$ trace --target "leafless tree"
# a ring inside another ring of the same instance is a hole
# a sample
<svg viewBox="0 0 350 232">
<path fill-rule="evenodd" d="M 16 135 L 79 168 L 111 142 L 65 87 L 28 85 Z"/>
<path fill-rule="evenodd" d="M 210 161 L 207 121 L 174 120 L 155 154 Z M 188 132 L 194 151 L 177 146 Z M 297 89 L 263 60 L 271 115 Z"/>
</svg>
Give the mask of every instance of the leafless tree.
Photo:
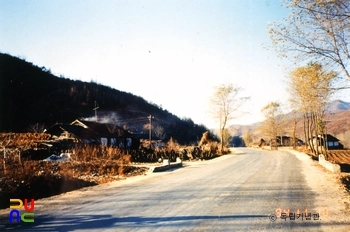
<svg viewBox="0 0 350 232">
<path fill-rule="evenodd" d="M 7 160 L 6 151 L 6 146 L 8 146 L 11 142 L 11 137 L 9 136 L 8 140 L 5 140 L 1 141 L 1 145 L 3 148 L 3 162 L 4 170 L 4 174 L 6 174 L 6 158 Z"/>
<path fill-rule="evenodd" d="M 312 151 L 315 155 L 318 155 L 319 151 L 318 143 L 314 144 L 312 139 L 313 137 L 317 138 L 324 135 L 324 113 L 327 102 L 333 91 L 330 87 L 332 86 L 332 82 L 337 75 L 335 72 L 329 72 L 323 68 L 320 64 L 312 63 L 305 66 L 297 68 L 289 75 L 289 86 L 288 90 L 291 96 L 290 100 L 294 108 L 303 114 L 304 122 L 304 133 L 306 141 L 309 144 Z M 322 145 L 320 149 L 323 149 Z"/>
<path fill-rule="evenodd" d="M 29 131 L 35 133 L 43 133 L 45 129 L 45 125 L 44 124 L 36 123 L 37 124 L 33 124 L 29 126 Z"/>
<path fill-rule="evenodd" d="M 271 102 L 264 106 L 261 110 L 265 117 L 265 121 L 261 122 L 261 124 L 260 128 L 264 134 L 268 136 L 270 140 L 270 145 L 271 149 L 277 149 L 277 142 L 276 140 L 279 133 L 283 134 L 282 133 L 282 120 L 283 116 L 280 103 L 276 102 Z"/>
<path fill-rule="evenodd" d="M 240 109 L 245 102 L 250 98 L 246 97 L 242 97 L 240 96 L 243 90 L 241 87 L 235 86 L 232 84 L 221 84 L 223 85 L 213 87 L 215 90 L 210 100 L 211 102 L 211 107 L 210 112 L 214 119 L 219 122 L 220 135 L 221 145 L 221 151 L 223 151 L 225 144 L 224 145 L 225 137 L 225 130 L 228 122 L 235 118 L 236 118 L 242 115 Z"/>
<path fill-rule="evenodd" d="M 153 128 L 153 131 L 156 136 L 161 139 L 164 139 L 166 136 L 166 134 L 163 127 L 157 124 L 157 126 L 156 124 Z"/>
<path fill-rule="evenodd" d="M 329 66 L 334 67 L 337 71 L 341 72 L 350 80 L 349 60 L 350 62 L 350 47 L 349 43 L 350 35 L 350 1 L 346 0 L 293 0 L 291 1 L 284 1 L 284 6 L 290 9 L 290 15 L 282 21 L 273 23 L 269 25 L 269 30 L 273 44 L 277 51 L 284 57 L 295 58 L 295 61 L 300 61 L 304 62 L 315 61 L 325 66 Z"/>
</svg>

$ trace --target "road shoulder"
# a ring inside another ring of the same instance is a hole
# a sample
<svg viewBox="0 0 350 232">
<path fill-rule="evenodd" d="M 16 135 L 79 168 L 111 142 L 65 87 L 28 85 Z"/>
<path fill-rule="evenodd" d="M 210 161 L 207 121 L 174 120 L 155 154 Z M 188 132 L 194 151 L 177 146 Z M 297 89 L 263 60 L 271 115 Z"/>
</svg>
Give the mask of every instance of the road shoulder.
<svg viewBox="0 0 350 232">
<path fill-rule="evenodd" d="M 299 152 L 291 150 L 287 152 L 289 152 L 296 156 L 302 163 L 303 173 L 307 182 L 308 186 L 316 193 L 316 200 L 314 203 L 317 208 L 327 210 L 329 214 L 329 216 L 323 219 L 329 224 L 340 222 L 344 225 L 349 225 L 348 229 L 350 229 L 350 216 L 349 218 L 350 208 L 350 194 L 346 188 L 342 184 L 340 180 L 341 176 L 346 174 L 333 173 L 329 171 L 320 165 L 315 161 L 312 160 L 309 156 L 304 153 Z"/>
</svg>

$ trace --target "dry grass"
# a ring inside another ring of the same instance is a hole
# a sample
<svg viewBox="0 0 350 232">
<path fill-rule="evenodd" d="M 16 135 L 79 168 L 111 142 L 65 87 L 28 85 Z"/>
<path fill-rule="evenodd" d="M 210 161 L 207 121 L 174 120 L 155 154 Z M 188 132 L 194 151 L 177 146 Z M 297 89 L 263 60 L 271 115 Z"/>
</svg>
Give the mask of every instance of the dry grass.
<svg viewBox="0 0 350 232">
<path fill-rule="evenodd" d="M 38 142 L 47 140 L 51 137 L 50 136 L 49 134 L 41 133 L 0 133 L 0 146 L 13 147 L 33 147 L 37 146 Z"/>
<path fill-rule="evenodd" d="M 2 202 L 0 201 L 0 207 L 7 207 L 9 197 L 28 198 L 32 198 L 36 199 L 74 190 L 83 187 L 104 183 L 122 178 L 126 175 L 138 175 L 148 171 L 144 168 L 138 168 L 129 166 L 125 161 L 115 160 L 99 159 L 92 162 L 78 162 L 80 161 L 65 162 L 26 161 L 23 166 L 17 163 L 12 163 L 8 165 L 6 175 L 2 175 L 0 183 L 0 199 L 7 199 L 7 201 Z M 0 173 L 5 172 L 2 165 L 0 167 Z M 2 163 L 3 159 L 1 157 L 0 162 Z"/>
<path fill-rule="evenodd" d="M 144 173 L 149 169 L 140 167 L 135 167 L 131 166 L 131 162 L 156 162 L 160 159 L 169 159 L 173 163 L 179 156 L 182 160 L 201 159 L 210 159 L 218 156 L 218 143 L 211 142 L 201 147 L 189 147 L 183 148 L 174 140 L 170 140 L 168 144 L 162 148 L 151 149 L 143 148 L 136 150 L 127 152 L 118 148 L 83 144 L 75 146 L 71 151 L 73 154 L 69 162 L 54 162 L 27 160 L 22 160 L 20 156 L 23 147 L 28 148 L 32 148 L 42 141 L 48 139 L 47 134 L 29 133 L 16 134 L 14 133 L 2 133 L 0 143 L 2 149 L 6 146 L 5 157 L 0 153 L 0 208 L 8 207 L 10 197 L 23 198 L 32 198 L 36 199 L 74 190 L 83 187 L 104 183 L 122 178 L 128 175 L 139 175 Z"/>
<path fill-rule="evenodd" d="M 103 183 L 122 178 L 123 176 L 143 173 L 147 170 L 143 168 L 130 168 L 131 156 L 118 148 L 109 148 L 101 146 L 83 145 L 75 147 L 72 151 L 74 154 L 69 162 L 57 162 L 35 161 L 31 160 L 27 161 L 21 160 L 20 155 L 20 146 L 31 147 L 36 146 L 39 140 L 47 139 L 46 135 L 31 133 L 18 134 L 12 133 L 2 133 L 0 136 L 2 140 L 0 142 L 3 149 L 6 144 L 5 157 L 1 153 L 0 160 L 0 207 L 8 207 L 10 197 L 25 198 L 32 198 L 36 199 L 53 195 L 87 186 Z"/>
<path fill-rule="evenodd" d="M 330 150 L 326 153 L 328 153 L 328 161 L 335 163 L 342 164 L 350 164 L 350 150 Z"/>
</svg>

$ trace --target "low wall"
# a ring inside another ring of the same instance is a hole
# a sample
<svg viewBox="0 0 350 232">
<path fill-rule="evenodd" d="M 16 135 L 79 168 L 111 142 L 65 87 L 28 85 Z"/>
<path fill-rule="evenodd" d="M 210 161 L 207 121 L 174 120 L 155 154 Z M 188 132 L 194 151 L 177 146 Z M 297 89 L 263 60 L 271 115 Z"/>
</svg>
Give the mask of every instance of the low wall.
<svg viewBox="0 0 350 232">
<path fill-rule="evenodd" d="M 182 160 L 178 158 L 177 157 L 176 163 L 170 163 L 170 161 L 166 159 L 167 160 L 163 160 L 163 164 L 162 166 L 158 166 L 152 167 L 149 169 L 149 172 L 159 172 L 174 168 L 179 167 L 183 166 L 182 165 Z"/>
<path fill-rule="evenodd" d="M 326 160 L 325 161 L 324 155 L 320 154 L 319 157 L 319 164 L 320 164 L 327 169 L 331 171 L 336 173 L 340 173 L 341 172 L 341 168 L 340 165 L 336 164 L 334 164 Z"/>
</svg>

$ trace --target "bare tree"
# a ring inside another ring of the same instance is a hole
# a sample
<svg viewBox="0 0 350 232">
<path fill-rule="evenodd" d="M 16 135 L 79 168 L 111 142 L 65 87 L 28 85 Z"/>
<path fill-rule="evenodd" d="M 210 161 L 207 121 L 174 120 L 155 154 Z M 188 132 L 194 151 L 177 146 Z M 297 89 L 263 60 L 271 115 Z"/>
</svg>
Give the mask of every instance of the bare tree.
<svg viewBox="0 0 350 232">
<path fill-rule="evenodd" d="M 211 107 L 210 112 L 213 117 L 219 124 L 220 134 L 221 148 L 221 152 L 223 152 L 225 144 L 225 129 L 228 122 L 235 118 L 242 115 L 242 112 L 239 111 L 241 107 L 249 98 L 247 97 L 241 97 L 240 95 L 243 89 L 241 87 L 235 86 L 232 84 L 222 84 L 222 85 L 214 87 L 215 91 L 211 98 Z"/>
<path fill-rule="evenodd" d="M 166 138 L 166 134 L 163 127 L 157 124 L 153 129 L 154 132 L 157 137 L 163 140 L 164 139 Z"/>
<path fill-rule="evenodd" d="M 297 125 L 300 120 L 302 114 L 298 113 L 300 112 L 296 110 L 294 110 L 291 112 L 291 116 L 292 124 L 288 127 L 291 128 L 292 128 L 292 134 L 293 138 L 292 143 L 293 149 L 296 149 L 297 143 L 298 143 L 296 133 L 297 129 Z"/>
<path fill-rule="evenodd" d="M 330 65 L 338 70 L 343 72 L 346 77 L 350 79 L 349 60 L 350 62 L 350 47 L 349 43 L 350 33 L 350 1 L 346 0 L 294 0 L 292 1 L 284 1 L 284 6 L 290 9 L 290 15 L 281 22 L 275 22 L 269 25 L 269 30 L 273 44 L 278 52 L 284 57 L 293 58 L 297 61 L 316 61 L 321 64 L 326 65 Z"/>
<path fill-rule="evenodd" d="M 264 106 L 261 111 L 264 115 L 265 117 L 265 121 L 261 122 L 261 124 L 260 128 L 264 134 L 265 134 L 269 137 L 270 141 L 270 145 L 271 149 L 277 149 L 277 142 L 276 140 L 279 133 L 282 133 L 282 112 L 280 103 L 276 102 L 271 102 Z"/>
<path fill-rule="evenodd" d="M 2 140 L 0 145 L 3 147 L 3 162 L 4 170 L 4 174 L 6 174 L 6 162 L 7 158 L 6 153 L 6 146 L 8 146 L 11 142 L 11 136 L 9 136 L 7 142 L 4 138 L 3 142 Z"/>
<path fill-rule="evenodd" d="M 223 142 L 221 142 L 225 145 L 229 145 L 232 140 L 232 138 L 233 138 L 229 132 L 230 131 L 226 128 L 225 128 L 222 134 L 223 134 L 222 139 Z"/>
<path fill-rule="evenodd" d="M 313 143 L 313 137 L 322 137 L 324 134 L 324 120 L 323 120 L 326 104 L 333 91 L 331 87 L 333 79 L 337 76 L 335 72 L 327 72 L 320 64 L 312 63 L 306 66 L 297 68 L 290 74 L 288 90 L 291 96 L 290 100 L 294 108 L 301 112 L 303 114 L 304 122 L 304 133 L 306 141 L 315 155 L 318 155 L 319 151 L 318 142 Z M 323 149 L 322 145 L 320 149 Z"/>
<path fill-rule="evenodd" d="M 43 133 L 45 129 L 45 126 L 46 125 L 37 123 L 35 124 L 30 125 L 28 129 L 29 129 L 30 132 L 37 133 Z"/>
<path fill-rule="evenodd" d="M 254 140 L 253 134 L 251 129 L 248 129 L 242 136 L 243 142 L 244 140 L 244 145 L 247 147 L 251 147 L 253 143 L 253 138 Z"/>
</svg>

